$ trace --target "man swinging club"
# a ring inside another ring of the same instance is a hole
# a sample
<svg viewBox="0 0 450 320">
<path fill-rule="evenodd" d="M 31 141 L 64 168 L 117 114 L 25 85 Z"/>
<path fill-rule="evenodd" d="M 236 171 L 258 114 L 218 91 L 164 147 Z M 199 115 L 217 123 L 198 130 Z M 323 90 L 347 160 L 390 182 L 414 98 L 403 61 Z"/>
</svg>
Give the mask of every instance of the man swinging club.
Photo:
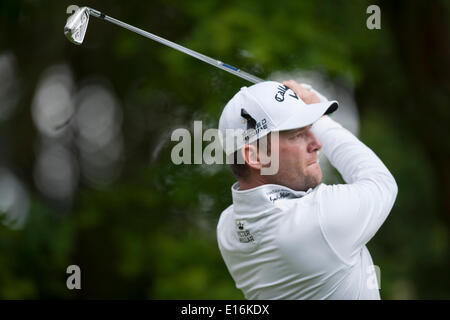
<svg viewBox="0 0 450 320">
<path fill-rule="evenodd" d="M 241 164 L 235 162 L 230 166 L 237 181 L 231 188 L 233 204 L 222 212 L 217 228 L 217 238 L 220 251 L 227 267 L 238 288 L 242 291 L 247 299 L 380 299 L 379 287 L 369 285 L 373 263 L 366 245 L 382 225 L 393 206 L 397 193 L 397 185 L 392 175 L 376 155 L 352 134 L 327 115 L 337 110 L 337 102 L 328 100 L 311 88 L 306 88 L 292 80 L 281 83 L 268 81 L 242 88 L 226 105 L 219 120 L 219 129 L 224 135 L 222 142 L 228 156 L 242 160 Z M 346 184 L 328 185 L 321 183 L 322 173 L 318 160 L 318 150 L 322 150 L 331 163 L 341 174 Z M 272 174 L 260 173 L 266 166 L 262 152 L 261 143 L 267 136 L 278 134 L 278 141 L 266 145 L 268 153 L 278 152 L 278 170 Z M 235 136 L 225 136 L 225 131 L 241 132 Z M 228 138 L 239 142 L 230 144 Z"/>
</svg>

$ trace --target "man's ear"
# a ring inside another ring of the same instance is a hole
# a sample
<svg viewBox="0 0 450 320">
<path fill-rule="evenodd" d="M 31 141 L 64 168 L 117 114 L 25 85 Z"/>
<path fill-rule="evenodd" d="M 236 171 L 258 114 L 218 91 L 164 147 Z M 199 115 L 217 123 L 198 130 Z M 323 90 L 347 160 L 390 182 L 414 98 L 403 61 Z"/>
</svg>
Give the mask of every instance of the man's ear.
<svg viewBox="0 0 450 320">
<path fill-rule="evenodd" d="M 254 169 L 259 170 L 261 169 L 262 165 L 257 151 L 257 147 L 252 144 L 248 144 L 241 148 L 241 150 L 242 156 L 248 166 Z"/>
</svg>

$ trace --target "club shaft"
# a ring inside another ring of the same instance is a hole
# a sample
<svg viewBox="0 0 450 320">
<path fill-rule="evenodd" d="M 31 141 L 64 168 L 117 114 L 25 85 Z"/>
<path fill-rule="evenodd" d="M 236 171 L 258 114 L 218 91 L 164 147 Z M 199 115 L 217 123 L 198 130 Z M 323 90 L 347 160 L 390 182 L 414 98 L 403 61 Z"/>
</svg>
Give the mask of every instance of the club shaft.
<svg viewBox="0 0 450 320">
<path fill-rule="evenodd" d="M 107 21 L 112 23 L 148 38 L 170 47 L 174 49 L 187 54 L 202 61 L 233 74 L 244 79 L 253 83 L 258 83 L 264 81 L 264 80 L 218 60 L 212 58 L 187 48 L 175 43 L 153 34 L 133 26 L 111 17 L 103 14 L 95 9 L 89 8 L 89 13 L 90 15 Z"/>
</svg>

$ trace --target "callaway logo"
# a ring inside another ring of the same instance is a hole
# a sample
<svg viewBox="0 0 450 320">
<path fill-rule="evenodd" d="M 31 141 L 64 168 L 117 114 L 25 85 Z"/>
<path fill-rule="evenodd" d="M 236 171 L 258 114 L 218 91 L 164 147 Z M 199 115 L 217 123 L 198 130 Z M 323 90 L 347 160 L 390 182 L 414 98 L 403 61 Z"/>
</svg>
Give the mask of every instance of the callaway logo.
<svg viewBox="0 0 450 320">
<path fill-rule="evenodd" d="M 285 93 L 289 90 L 291 89 L 286 86 L 285 85 L 283 86 L 278 86 L 278 90 L 275 96 L 275 100 L 279 102 L 283 102 L 284 100 Z M 293 92 L 293 94 L 290 94 L 288 95 L 298 100 L 299 99 L 297 95 Z"/>
</svg>

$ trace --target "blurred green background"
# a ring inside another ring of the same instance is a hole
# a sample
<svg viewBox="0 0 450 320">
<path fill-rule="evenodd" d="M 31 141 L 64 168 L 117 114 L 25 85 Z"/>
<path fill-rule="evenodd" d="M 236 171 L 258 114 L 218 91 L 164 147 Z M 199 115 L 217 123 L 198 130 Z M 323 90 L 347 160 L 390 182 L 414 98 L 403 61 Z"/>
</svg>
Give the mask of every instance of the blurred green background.
<svg viewBox="0 0 450 320">
<path fill-rule="evenodd" d="M 63 299 L 244 299 L 226 269 L 217 246 L 215 230 L 219 215 L 231 202 L 230 186 L 235 180 L 226 165 L 174 165 L 171 161 L 171 132 L 178 127 L 191 128 L 194 120 L 203 120 L 203 129 L 216 127 L 223 105 L 247 82 L 195 59 L 108 23 L 92 18 L 83 44 L 75 47 L 63 35 L 69 4 L 88 5 L 116 18 L 264 78 L 280 72 L 315 71 L 327 83 L 344 89 L 357 107 L 359 137 L 378 154 L 397 180 L 399 192 L 394 208 L 382 228 L 368 245 L 374 261 L 381 269 L 381 295 L 383 299 L 417 299 L 450 298 L 450 132 L 449 88 L 450 54 L 449 1 L 226 1 L 212 0 L 190 1 L 98 1 L 0 0 L 0 248 L 0 299 L 58 298 Z M 66 268 L 74 264 L 81 267 L 82 290 L 68 290 Z M 366 8 L 373 3 L 381 8 L 381 30 L 368 30 Z M 75 112 L 74 120 L 61 129 L 54 128 Z"/>
</svg>

